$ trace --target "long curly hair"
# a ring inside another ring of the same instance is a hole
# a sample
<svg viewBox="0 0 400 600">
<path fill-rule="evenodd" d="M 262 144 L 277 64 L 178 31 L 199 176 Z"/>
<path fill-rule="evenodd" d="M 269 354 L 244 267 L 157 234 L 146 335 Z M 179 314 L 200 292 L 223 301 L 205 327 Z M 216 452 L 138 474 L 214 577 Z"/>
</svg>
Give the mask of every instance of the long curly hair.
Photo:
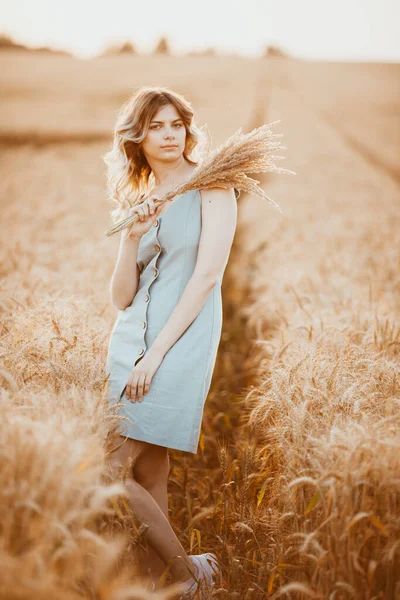
<svg viewBox="0 0 400 600">
<path fill-rule="evenodd" d="M 115 125 L 112 149 L 102 157 L 107 167 L 106 177 L 108 198 L 114 206 L 110 213 L 114 223 L 128 215 L 129 209 L 154 187 L 155 181 L 154 176 L 141 147 L 141 143 L 147 134 L 151 121 L 160 108 L 171 103 L 174 106 L 182 119 L 186 130 L 186 141 L 183 155 L 189 164 L 197 166 L 210 149 L 211 140 L 207 126 L 198 127 L 195 121 L 195 113 L 188 100 L 182 95 L 164 86 L 140 86 L 124 104 L 119 111 Z"/>
</svg>

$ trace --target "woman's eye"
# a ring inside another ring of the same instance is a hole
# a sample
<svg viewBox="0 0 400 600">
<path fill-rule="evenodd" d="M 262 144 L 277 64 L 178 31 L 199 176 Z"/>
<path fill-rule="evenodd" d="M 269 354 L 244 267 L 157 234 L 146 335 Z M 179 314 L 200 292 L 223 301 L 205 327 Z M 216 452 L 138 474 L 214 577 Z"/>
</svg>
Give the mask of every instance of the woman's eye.
<svg viewBox="0 0 400 600">
<path fill-rule="evenodd" d="M 151 129 L 155 129 L 161 126 L 159 125 L 154 125 L 149 128 Z M 180 127 L 184 126 L 183 125 L 182 123 L 176 123 L 175 126 Z"/>
</svg>

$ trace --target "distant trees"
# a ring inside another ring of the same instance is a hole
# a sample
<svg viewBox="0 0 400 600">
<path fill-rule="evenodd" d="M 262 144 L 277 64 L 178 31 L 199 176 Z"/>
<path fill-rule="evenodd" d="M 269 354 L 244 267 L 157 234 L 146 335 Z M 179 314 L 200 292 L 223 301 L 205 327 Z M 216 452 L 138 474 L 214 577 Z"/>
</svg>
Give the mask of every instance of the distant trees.
<svg viewBox="0 0 400 600">
<path fill-rule="evenodd" d="M 132 42 L 126 41 L 121 44 L 115 44 L 107 47 L 102 54 L 105 56 L 108 56 L 124 54 L 131 54 L 136 55 L 138 53 Z"/>
<path fill-rule="evenodd" d="M 11 36 L 4 33 L 0 33 L 0 50 L 16 50 L 32 52 L 49 53 L 67 55 L 71 55 L 69 52 L 44 46 L 33 48 L 21 43 L 16 42 Z M 145 54 L 138 51 L 136 47 L 132 41 L 127 40 L 121 43 L 115 43 L 105 48 L 103 52 L 98 55 L 100 56 L 135 55 Z M 170 46 L 167 36 L 161 36 L 157 42 L 151 54 L 169 56 L 173 55 Z M 281 48 L 275 45 L 267 45 L 262 55 L 263 58 L 275 57 L 282 58 L 290 58 L 289 54 Z M 220 53 L 213 47 L 208 47 L 200 50 L 191 50 L 186 52 L 186 56 L 215 56 Z M 232 56 L 239 54 L 229 54 Z"/>
<path fill-rule="evenodd" d="M 130 54 L 137 54 L 137 52 L 134 46 L 131 42 L 127 41 L 128 42 L 123 43 L 121 47 L 120 48 L 120 53 L 125 54 L 123 53 Z"/>
<path fill-rule="evenodd" d="M 166 37 L 162 36 L 156 45 L 153 54 L 158 54 L 169 55 L 171 54 L 168 41 Z"/>
<path fill-rule="evenodd" d="M 282 50 L 282 49 L 275 45 L 268 45 L 265 49 L 263 55 L 264 58 L 273 57 L 284 58 L 288 58 L 291 56 L 286 52 Z"/>
<path fill-rule="evenodd" d="M 21 44 L 16 43 L 11 37 L 5 34 L 0 34 L 0 49 L 26 49 L 26 47 Z"/>
<path fill-rule="evenodd" d="M 46 46 L 36 47 L 31 47 L 17 42 L 10 36 L 4 33 L 0 33 L 0 50 L 9 50 L 24 51 L 33 52 L 48 53 L 60 55 L 66 55 L 70 56 L 70 53 L 66 51 L 54 49 Z"/>
<path fill-rule="evenodd" d="M 126 54 L 137 55 L 141 54 L 130 40 L 125 42 L 109 46 L 103 51 L 102 56 L 108 56 Z M 171 55 L 170 47 L 167 38 L 163 36 L 159 40 L 156 45 L 152 53 L 154 55 Z"/>
</svg>

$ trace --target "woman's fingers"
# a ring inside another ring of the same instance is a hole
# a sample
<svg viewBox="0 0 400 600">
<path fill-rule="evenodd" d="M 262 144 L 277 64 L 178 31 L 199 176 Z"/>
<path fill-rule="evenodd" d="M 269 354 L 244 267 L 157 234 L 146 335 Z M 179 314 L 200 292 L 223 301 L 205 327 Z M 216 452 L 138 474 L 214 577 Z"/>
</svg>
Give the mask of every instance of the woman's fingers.
<svg viewBox="0 0 400 600">
<path fill-rule="evenodd" d="M 143 400 L 145 389 L 147 394 L 149 383 L 146 387 L 146 373 L 134 373 L 130 378 L 127 384 L 126 389 L 126 395 L 127 399 L 134 403 L 137 400 L 141 402 Z"/>
<path fill-rule="evenodd" d="M 132 399 L 134 395 L 134 374 L 132 373 L 129 378 L 126 389 L 126 396 L 128 400 L 132 400 Z"/>
<path fill-rule="evenodd" d="M 144 374 L 140 376 L 137 383 L 137 397 L 140 403 L 143 399 L 143 398 L 145 382 L 146 375 Z"/>
<path fill-rule="evenodd" d="M 156 196 L 151 196 L 145 200 L 137 206 L 130 208 L 130 214 L 137 213 L 140 221 L 145 222 L 150 216 L 150 218 L 159 213 L 163 203 L 159 203 L 156 205 L 155 201 L 161 199 Z"/>
<path fill-rule="evenodd" d="M 156 207 L 155 200 L 159 200 L 159 198 L 155 196 L 152 196 L 147 199 L 148 212 L 149 216 L 155 215 L 154 214 L 159 206 L 161 206 L 161 204 L 158 204 Z"/>
</svg>

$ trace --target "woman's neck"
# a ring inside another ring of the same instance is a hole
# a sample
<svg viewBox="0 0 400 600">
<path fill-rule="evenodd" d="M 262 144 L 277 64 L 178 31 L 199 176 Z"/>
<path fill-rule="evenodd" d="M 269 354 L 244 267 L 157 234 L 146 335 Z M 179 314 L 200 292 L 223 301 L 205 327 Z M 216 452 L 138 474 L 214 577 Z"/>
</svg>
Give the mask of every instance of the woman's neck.
<svg viewBox="0 0 400 600">
<path fill-rule="evenodd" d="M 168 179 L 155 184 L 149 193 L 154 194 L 164 194 L 168 192 L 179 185 L 186 182 L 190 177 L 190 176 L 195 169 L 196 168 L 191 166 L 185 173 L 180 173 L 179 177 L 169 178 Z"/>
</svg>

